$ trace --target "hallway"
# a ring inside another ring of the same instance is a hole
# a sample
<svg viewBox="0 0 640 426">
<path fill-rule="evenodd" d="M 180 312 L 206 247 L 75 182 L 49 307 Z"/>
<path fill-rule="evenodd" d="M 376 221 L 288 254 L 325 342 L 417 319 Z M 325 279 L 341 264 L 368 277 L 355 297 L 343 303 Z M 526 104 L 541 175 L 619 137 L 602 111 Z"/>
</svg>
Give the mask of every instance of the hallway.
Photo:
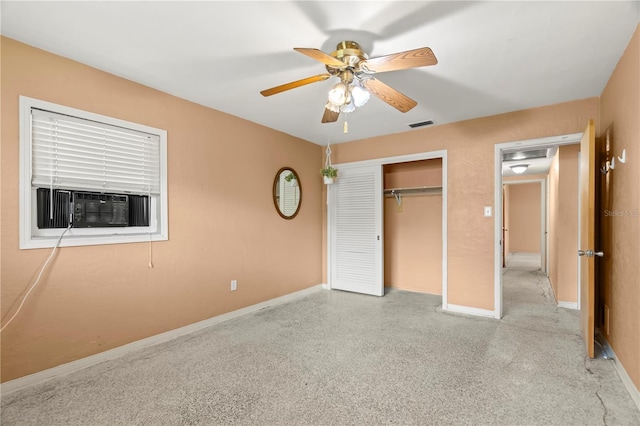
<svg viewBox="0 0 640 426">
<path fill-rule="evenodd" d="M 505 263 L 505 267 L 508 269 L 512 269 L 530 271 L 541 270 L 541 257 L 540 253 L 510 253 L 506 256 Z"/>
</svg>

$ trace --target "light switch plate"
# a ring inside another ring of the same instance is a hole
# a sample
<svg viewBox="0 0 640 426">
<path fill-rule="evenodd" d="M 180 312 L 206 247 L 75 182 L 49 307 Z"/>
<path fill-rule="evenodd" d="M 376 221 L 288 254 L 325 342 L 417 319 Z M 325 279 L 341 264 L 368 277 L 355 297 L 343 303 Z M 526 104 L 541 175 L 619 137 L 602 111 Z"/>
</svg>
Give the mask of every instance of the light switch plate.
<svg viewBox="0 0 640 426">
<path fill-rule="evenodd" d="M 492 207 L 490 206 L 484 206 L 484 217 L 491 217 L 492 215 Z"/>
</svg>

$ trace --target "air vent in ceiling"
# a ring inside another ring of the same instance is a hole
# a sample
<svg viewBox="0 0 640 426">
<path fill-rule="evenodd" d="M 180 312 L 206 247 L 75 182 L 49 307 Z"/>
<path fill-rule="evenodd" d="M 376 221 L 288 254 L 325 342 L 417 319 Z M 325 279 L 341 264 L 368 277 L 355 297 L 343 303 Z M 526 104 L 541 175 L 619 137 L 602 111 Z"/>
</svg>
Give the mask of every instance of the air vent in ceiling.
<svg viewBox="0 0 640 426">
<path fill-rule="evenodd" d="M 427 120 L 427 121 L 420 122 L 409 124 L 409 127 L 414 128 L 426 126 L 434 124 L 435 123 L 431 120 Z"/>
<path fill-rule="evenodd" d="M 535 159 L 543 158 L 547 158 L 548 152 L 549 150 L 546 148 L 542 149 L 538 149 L 527 151 L 521 151 L 505 153 L 503 155 L 503 161 L 517 161 Z"/>
</svg>

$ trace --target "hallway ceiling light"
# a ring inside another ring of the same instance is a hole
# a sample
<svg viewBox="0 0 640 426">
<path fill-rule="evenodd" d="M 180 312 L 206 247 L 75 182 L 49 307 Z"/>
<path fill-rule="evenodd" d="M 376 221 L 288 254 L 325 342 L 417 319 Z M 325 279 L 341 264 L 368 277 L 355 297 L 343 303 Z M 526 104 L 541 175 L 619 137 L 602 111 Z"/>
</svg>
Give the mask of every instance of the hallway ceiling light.
<svg viewBox="0 0 640 426">
<path fill-rule="evenodd" d="M 527 164 L 517 164 L 519 165 L 514 165 L 510 167 L 513 172 L 517 174 L 521 174 L 525 172 L 527 169 L 529 165 Z"/>
</svg>

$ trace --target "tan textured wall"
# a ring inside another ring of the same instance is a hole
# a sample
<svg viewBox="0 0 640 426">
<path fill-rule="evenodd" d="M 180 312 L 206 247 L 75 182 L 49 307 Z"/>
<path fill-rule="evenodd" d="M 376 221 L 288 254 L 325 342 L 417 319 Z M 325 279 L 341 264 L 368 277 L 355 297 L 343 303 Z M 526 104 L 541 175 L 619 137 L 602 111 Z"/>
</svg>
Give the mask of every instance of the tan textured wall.
<svg viewBox="0 0 640 426">
<path fill-rule="evenodd" d="M 531 175 L 519 176 L 511 176 L 503 177 L 503 182 L 506 183 L 513 182 L 517 182 L 525 180 L 544 179 L 546 178 L 548 174 L 529 174 Z"/>
<path fill-rule="evenodd" d="M 626 150 L 627 164 L 618 163 L 611 173 L 611 204 L 609 210 L 599 212 L 602 225 L 611 232 L 610 238 L 611 246 L 606 248 L 604 294 L 606 303 L 610 310 L 610 333 L 607 338 L 618 358 L 638 389 L 640 389 L 640 266 L 640 172 L 640 27 L 638 27 L 600 97 L 601 119 L 601 129 L 613 128 L 614 155 L 619 156 Z"/>
<path fill-rule="evenodd" d="M 394 197 L 385 198 L 384 210 L 384 260 L 385 286 L 414 291 L 435 294 L 442 294 L 442 194 L 421 194 L 419 195 L 403 195 L 399 206 Z M 384 166 L 384 189 L 442 185 L 442 163 L 441 158 L 394 165 Z"/>
<path fill-rule="evenodd" d="M 384 189 L 417 187 L 424 186 L 442 186 L 442 159 L 437 158 L 435 159 L 423 160 L 404 163 L 385 165 L 383 169 L 384 177 Z"/>
<path fill-rule="evenodd" d="M 493 310 L 494 300 L 494 253 L 492 249 L 494 242 L 494 219 L 483 217 L 483 206 L 494 206 L 494 144 L 561 134 L 581 132 L 590 118 L 598 119 L 598 98 L 590 98 L 565 103 L 460 122 L 435 126 L 376 138 L 333 145 L 333 163 L 340 163 L 439 150 L 448 150 L 448 302 L 453 304 Z"/>
<path fill-rule="evenodd" d="M 23 95 L 168 130 L 169 241 L 153 243 L 153 269 L 147 268 L 149 244 L 127 244 L 62 248 L 18 317 L 2 334 L 2 381 L 13 379 L 314 285 L 321 283 L 322 184 L 318 171 L 322 162 L 322 147 L 180 99 L 2 37 L 1 54 L 2 161 L 1 188 L 2 317 L 5 322 L 20 297 L 33 280 L 51 250 L 18 250 L 18 96 Z M 294 220 L 284 220 L 276 213 L 272 200 L 272 181 L 281 166 L 292 166 L 299 174 L 303 191 L 301 211 Z M 238 291 L 230 292 L 231 279 L 238 279 Z M 282 260 L 294 248 L 295 262 Z"/>
<path fill-rule="evenodd" d="M 541 231 L 541 186 L 539 182 L 532 183 L 510 184 L 509 209 L 509 242 L 510 252 L 515 253 L 540 253 Z"/>
<path fill-rule="evenodd" d="M 505 212 L 503 214 L 503 225 L 505 228 L 505 253 L 515 252 L 510 247 L 510 237 L 509 230 L 510 226 L 509 219 L 509 190 L 511 187 L 511 183 L 517 182 L 521 182 L 527 180 L 543 180 L 547 178 L 547 174 L 530 174 L 532 175 L 518 176 L 511 176 L 503 177 L 504 198 L 503 200 Z"/>
<path fill-rule="evenodd" d="M 557 223 L 558 245 L 557 250 L 557 288 L 556 297 L 558 301 L 576 303 L 577 299 L 578 275 L 578 259 L 577 255 L 578 245 L 578 196 L 579 164 L 579 144 L 558 147 L 558 175 Z"/>
</svg>

